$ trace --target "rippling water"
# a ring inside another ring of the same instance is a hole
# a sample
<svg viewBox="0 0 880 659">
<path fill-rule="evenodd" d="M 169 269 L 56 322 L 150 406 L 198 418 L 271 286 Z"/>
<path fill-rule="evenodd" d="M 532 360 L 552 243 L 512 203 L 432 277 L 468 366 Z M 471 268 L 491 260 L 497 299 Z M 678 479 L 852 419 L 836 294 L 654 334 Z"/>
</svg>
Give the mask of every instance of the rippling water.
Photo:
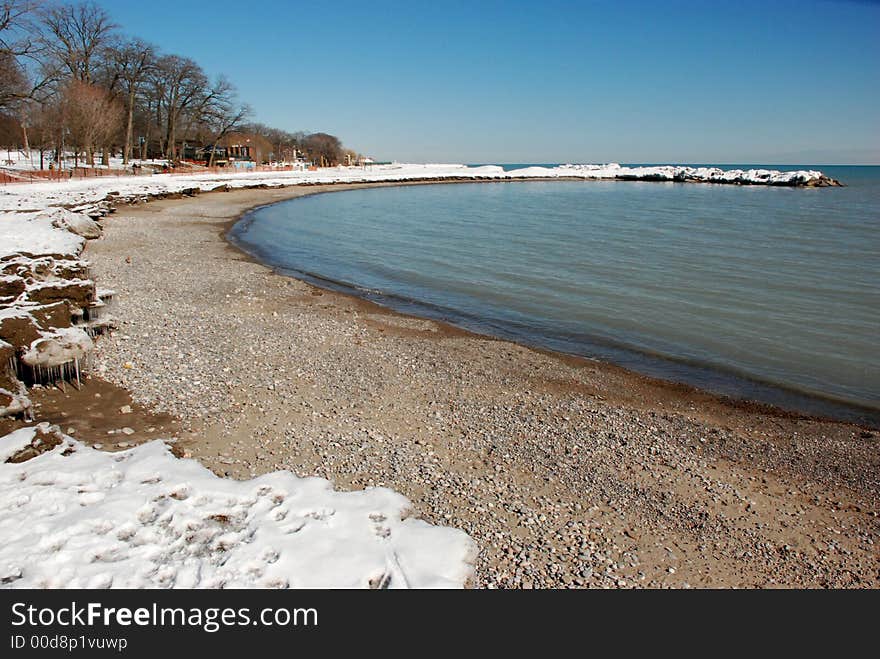
<svg viewBox="0 0 880 659">
<path fill-rule="evenodd" d="M 880 232 L 880 167 L 822 167 L 823 171 L 847 183 L 844 189 L 801 189 L 631 182 L 530 182 L 415 186 L 351 191 L 302 198 L 256 210 L 235 227 L 232 236 L 241 246 L 271 265 L 364 295 L 398 309 L 451 321 L 469 328 L 571 353 L 608 359 L 648 374 L 686 382 L 733 396 L 752 398 L 810 412 L 874 421 L 880 417 Z"/>
</svg>

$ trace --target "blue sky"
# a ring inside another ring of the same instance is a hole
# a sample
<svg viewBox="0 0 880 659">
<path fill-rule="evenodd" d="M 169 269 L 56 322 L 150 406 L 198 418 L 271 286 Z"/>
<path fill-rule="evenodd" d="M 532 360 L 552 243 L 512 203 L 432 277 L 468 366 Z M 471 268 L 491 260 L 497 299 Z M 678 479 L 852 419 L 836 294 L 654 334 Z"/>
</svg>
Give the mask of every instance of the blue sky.
<svg viewBox="0 0 880 659">
<path fill-rule="evenodd" d="M 128 32 L 153 42 L 166 51 L 194 57 L 210 74 L 226 73 L 255 110 L 257 120 L 291 130 L 324 131 L 338 135 L 350 147 L 378 158 L 422 162 L 560 162 L 869 163 L 880 163 L 880 3 L 853 0 L 690 2 L 596 2 L 459 0 L 394 2 L 315 2 L 277 1 L 105 0 L 101 3 Z"/>
</svg>

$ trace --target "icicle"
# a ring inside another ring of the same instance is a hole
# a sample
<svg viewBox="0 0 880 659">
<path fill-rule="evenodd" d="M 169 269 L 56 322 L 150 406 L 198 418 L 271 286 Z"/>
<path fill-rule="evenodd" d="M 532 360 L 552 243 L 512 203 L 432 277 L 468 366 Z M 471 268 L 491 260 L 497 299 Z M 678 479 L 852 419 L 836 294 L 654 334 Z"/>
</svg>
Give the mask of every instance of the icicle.
<svg viewBox="0 0 880 659">
<path fill-rule="evenodd" d="M 77 384 L 77 389 L 81 389 L 80 371 L 79 366 L 79 360 L 78 358 L 74 360 Z"/>
</svg>

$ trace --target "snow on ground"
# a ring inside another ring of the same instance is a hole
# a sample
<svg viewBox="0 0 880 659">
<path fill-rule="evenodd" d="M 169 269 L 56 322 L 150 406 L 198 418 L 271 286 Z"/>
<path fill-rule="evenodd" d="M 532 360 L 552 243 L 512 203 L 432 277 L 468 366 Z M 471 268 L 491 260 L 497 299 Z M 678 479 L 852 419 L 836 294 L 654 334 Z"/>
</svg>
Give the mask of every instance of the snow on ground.
<svg viewBox="0 0 880 659">
<path fill-rule="evenodd" d="M 23 252 L 35 255 L 50 254 L 77 255 L 81 252 L 85 239 L 67 230 L 56 228 L 53 224 L 55 218 L 49 214 L 41 212 L 0 212 L 0 257 Z"/>
<path fill-rule="evenodd" d="M 586 179 L 608 179 L 627 178 L 649 180 L 723 182 L 736 182 L 771 185 L 805 183 L 823 177 L 819 171 L 728 170 L 674 166 L 640 167 L 624 167 L 617 164 L 597 165 L 563 165 L 551 168 L 531 167 L 508 171 L 493 165 L 473 167 L 456 164 L 400 164 L 372 166 L 368 168 L 354 167 L 327 168 L 310 171 L 246 172 L 223 174 L 158 174 L 142 176 L 111 176 L 22 184 L 10 184 L 0 188 L 0 211 L 15 211 L 60 205 L 71 206 L 102 201 L 112 192 L 123 198 L 173 193 L 192 188 L 208 191 L 225 185 L 235 188 L 260 185 L 277 186 L 304 184 L 347 183 L 430 179 L 489 179 L 506 180 L 571 177 Z"/>
<path fill-rule="evenodd" d="M 384 488 L 339 493 L 323 478 L 299 478 L 288 472 L 276 472 L 246 482 L 219 478 L 194 460 L 174 458 L 166 445 L 158 440 L 117 454 L 98 451 L 43 425 L 14 431 L 0 441 L 0 586 L 18 588 L 287 587 L 372 588 L 461 587 L 470 576 L 476 547 L 465 533 L 405 517 L 410 504 L 403 496 Z M 6 460 L 43 443 L 43 448 L 57 442 L 53 448 L 20 463 Z"/>
<path fill-rule="evenodd" d="M 39 169 L 41 160 L 39 150 L 33 149 L 29 154 L 23 150 L 7 149 L 0 149 L 0 166 L 4 169 L 23 172 L 32 171 Z M 121 156 L 110 157 L 107 165 L 101 164 L 102 157 L 100 153 L 95 155 L 95 165 L 89 164 L 83 159 L 77 162 L 71 153 L 67 152 L 63 163 L 63 169 L 70 169 L 75 165 L 80 168 L 97 169 L 121 169 L 126 167 Z M 168 163 L 168 159 L 143 159 L 131 158 L 130 164 L 136 163 L 143 166 L 156 166 L 160 167 Z M 47 168 L 54 155 L 53 151 L 43 151 L 43 165 Z"/>
<path fill-rule="evenodd" d="M 517 180 L 541 178 L 574 178 L 602 180 L 617 179 L 735 183 L 762 185 L 803 185 L 827 179 L 820 171 L 728 170 L 676 166 L 626 167 L 614 163 L 602 165 L 563 165 L 556 167 L 531 167 L 505 171 L 502 167 L 490 165 L 473 167 L 457 164 L 405 164 L 327 168 L 311 171 L 245 172 L 191 174 L 159 174 L 140 176 L 111 176 L 30 183 L 15 183 L 0 187 L 0 256 L 27 249 L 27 243 L 32 240 L 48 252 L 68 253 L 71 238 L 64 232 L 52 239 L 46 230 L 45 221 L 37 218 L 34 212 L 60 206 L 78 208 L 113 198 L 127 200 L 178 193 L 191 189 L 208 191 L 223 187 L 236 188 L 259 186 L 278 187 L 301 184 L 388 182 L 427 179 Z"/>
</svg>

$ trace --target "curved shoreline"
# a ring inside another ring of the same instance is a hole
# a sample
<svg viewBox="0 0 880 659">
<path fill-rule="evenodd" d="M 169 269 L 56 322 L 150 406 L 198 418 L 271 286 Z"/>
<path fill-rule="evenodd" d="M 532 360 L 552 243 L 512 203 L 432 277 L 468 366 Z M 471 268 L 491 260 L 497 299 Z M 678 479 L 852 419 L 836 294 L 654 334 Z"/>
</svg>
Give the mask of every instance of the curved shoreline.
<svg viewBox="0 0 880 659">
<path fill-rule="evenodd" d="M 423 520 L 464 529 L 481 547 L 475 585 L 484 587 L 877 586 L 876 557 L 862 539 L 880 540 L 877 524 L 880 457 L 875 435 L 852 426 L 726 403 L 711 394 L 633 374 L 613 365 L 533 349 L 399 314 L 366 301 L 318 289 L 258 264 L 223 239 L 227 229 L 249 208 L 319 189 L 237 191 L 123 208 L 105 226 L 105 237 L 86 248 L 99 283 L 118 289 L 115 310 L 121 328 L 99 342 L 93 372 L 131 391 L 136 402 L 179 419 L 179 450 L 221 474 L 241 478 L 282 469 L 329 478 L 342 490 L 383 484 L 407 496 Z M 136 431 L 125 442 L 140 441 L 143 429 L 128 417 L 120 417 Z M 831 541 L 847 553 L 826 549 Z M 76 408 L 63 423 L 75 423 Z"/>
<path fill-rule="evenodd" d="M 644 352 L 621 343 L 601 343 L 587 336 L 578 341 L 566 341 L 523 332 L 516 332 L 506 327 L 491 327 L 477 318 L 469 318 L 452 309 L 437 309 L 419 300 L 405 299 L 378 291 L 368 291 L 353 283 L 335 281 L 323 275 L 290 268 L 274 262 L 248 246 L 240 235 L 254 219 L 253 215 L 262 208 L 290 202 L 307 196 L 375 187 L 400 187 L 413 185 L 456 184 L 460 181 L 415 181 L 407 183 L 367 184 L 319 191 L 256 206 L 244 211 L 226 228 L 224 239 L 249 258 L 283 275 L 295 278 L 317 287 L 370 302 L 403 316 L 430 320 L 443 323 L 478 336 L 507 341 L 563 358 L 573 358 L 599 362 L 621 368 L 635 376 L 648 378 L 676 386 L 686 387 L 718 397 L 720 401 L 741 407 L 748 406 L 814 420 L 839 421 L 880 430 L 880 409 L 761 379 L 752 375 L 664 355 Z M 582 179 L 535 179 L 554 181 L 569 180 L 582 183 Z M 494 181 L 465 181 L 469 183 L 489 183 Z M 567 350 L 565 344 L 570 342 L 572 350 Z"/>
</svg>

